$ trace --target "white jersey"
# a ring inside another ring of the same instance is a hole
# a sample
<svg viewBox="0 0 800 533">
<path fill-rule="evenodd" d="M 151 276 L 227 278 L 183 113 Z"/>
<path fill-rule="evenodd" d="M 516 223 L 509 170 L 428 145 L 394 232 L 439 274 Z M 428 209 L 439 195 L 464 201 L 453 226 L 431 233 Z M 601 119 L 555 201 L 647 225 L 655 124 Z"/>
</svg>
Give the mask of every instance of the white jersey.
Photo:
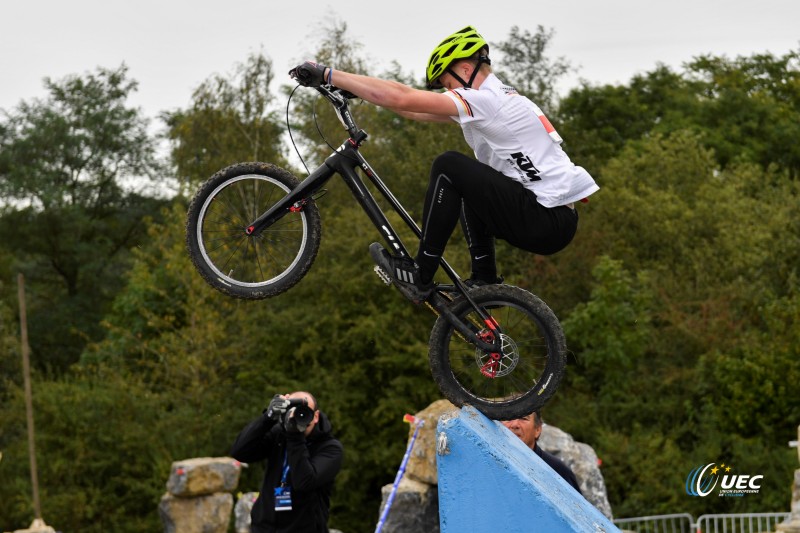
<svg viewBox="0 0 800 533">
<path fill-rule="evenodd" d="M 587 197 L 600 189 L 587 170 L 573 164 L 561 147 L 561 138 L 537 105 L 511 87 L 504 85 L 494 74 L 490 74 L 478 89 L 459 88 L 445 93 L 455 101 L 459 114 L 451 118 L 461 125 L 466 141 L 474 151 L 476 158 L 533 191 L 541 205 L 549 208 L 569 204 Z"/>
</svg>

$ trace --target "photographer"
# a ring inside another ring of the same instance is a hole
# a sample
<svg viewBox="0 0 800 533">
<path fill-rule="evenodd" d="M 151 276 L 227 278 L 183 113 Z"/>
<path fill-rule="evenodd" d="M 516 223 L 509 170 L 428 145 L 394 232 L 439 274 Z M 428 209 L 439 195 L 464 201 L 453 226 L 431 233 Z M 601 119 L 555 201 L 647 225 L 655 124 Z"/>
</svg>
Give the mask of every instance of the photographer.
<svg viewBox="0 0 800 533">
<path fill-rule="evenodd" d="M 252 533 L 305 533 L 328 532 L 327 523 L 334 480 L 342 465 L 343 447 L 331 432 L 331 425 L 325 414 L 318 410 L 316 399 L 309 392 L 296 392 L 286 395 L 276 395 L 261 416 L 253 421 L 240 433 L 232 447 L 231 456 L 247 464 L 267 459 L 267 467 L 260 494 L 251 511 Z"/>
</svg>

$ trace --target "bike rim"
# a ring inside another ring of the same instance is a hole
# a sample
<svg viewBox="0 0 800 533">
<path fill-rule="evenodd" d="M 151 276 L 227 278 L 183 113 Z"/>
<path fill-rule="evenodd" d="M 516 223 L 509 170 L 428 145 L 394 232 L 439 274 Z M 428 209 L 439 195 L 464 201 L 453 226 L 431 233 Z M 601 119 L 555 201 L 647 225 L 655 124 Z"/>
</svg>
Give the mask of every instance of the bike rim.
<svg viewBox="0 0 800 533">
<path fill-rule="evenodd" d="M 531 312 L 522 306 L 503 301 L 486 301 L 478 305 L 495 308 L 486 311 L 500 324 L 502 330 L 500 342 L 501 351 L 494 354 L 487 353 L 461 338 L 457 333 L 451 330 L 447 350 L 447 359 L 453 378 L 467 395 L 473 399 L 483 403 L 505 404 L 514 402 L 530 394 L 543 395 L 552 378 L 548 363 L 554 346 L 540 320 Z M 469 308 L 460 317 L 485 335 L 484 323 L 473 309 Z"/>
<path fill-rule="evenodd" d="M 251 174 L 236 177 L 221 184 L 210 193 L 201 207 L 196 231 L 199 250 L 205 262 L 218 278 L 225 283 L 245 287 L 257 287 L 272 284 L 284 278 L 300 260 L 306 245 L 308 230 L 307 216 L 302 212 L 290 213 L 257 235 L 247 235 L 244 228 L 292 189 L 270 176 Z"/>
</svg>

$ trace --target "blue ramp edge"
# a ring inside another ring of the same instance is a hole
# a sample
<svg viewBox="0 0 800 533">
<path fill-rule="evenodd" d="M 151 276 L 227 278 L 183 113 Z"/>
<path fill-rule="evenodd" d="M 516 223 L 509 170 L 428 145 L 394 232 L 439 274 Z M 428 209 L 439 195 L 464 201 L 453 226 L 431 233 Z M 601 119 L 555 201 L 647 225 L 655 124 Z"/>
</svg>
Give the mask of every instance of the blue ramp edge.
<svg viewBox="0 0 800 533">
<path fill-rule="evenodd" d="M 442 533 L 574 533 L 620 532 L 614 524 L 565 481 L 517 437 L 498 422 L 489 419 L 471 406 L 466 406 L 454 413 L 442 416 L 437 425 L 437 458 L 440 528 Z"/>
</svg>

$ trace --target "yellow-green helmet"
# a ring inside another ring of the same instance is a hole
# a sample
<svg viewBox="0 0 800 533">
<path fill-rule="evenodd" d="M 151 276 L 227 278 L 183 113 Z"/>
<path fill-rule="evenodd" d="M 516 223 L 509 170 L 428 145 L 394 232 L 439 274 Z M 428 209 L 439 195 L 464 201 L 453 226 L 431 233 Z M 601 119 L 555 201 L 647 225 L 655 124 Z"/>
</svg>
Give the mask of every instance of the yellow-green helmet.
<svg viewBox="0 0 800 533">
<path fill-rule="evenodd" d="M 437 80 L 448 68 L 454 60 L 469 58 L 485 47 L 488 55 L 488 45 L 486 41 L 476 30 L 473 26 L 468 26 L 445 38 L 433 51 L 428 62 L 426 73 L 427 84 L 429 88 L 439 88 L 443 86 Z M 487 57 L 484 62 L 489 62 Z"/>
</svg>

